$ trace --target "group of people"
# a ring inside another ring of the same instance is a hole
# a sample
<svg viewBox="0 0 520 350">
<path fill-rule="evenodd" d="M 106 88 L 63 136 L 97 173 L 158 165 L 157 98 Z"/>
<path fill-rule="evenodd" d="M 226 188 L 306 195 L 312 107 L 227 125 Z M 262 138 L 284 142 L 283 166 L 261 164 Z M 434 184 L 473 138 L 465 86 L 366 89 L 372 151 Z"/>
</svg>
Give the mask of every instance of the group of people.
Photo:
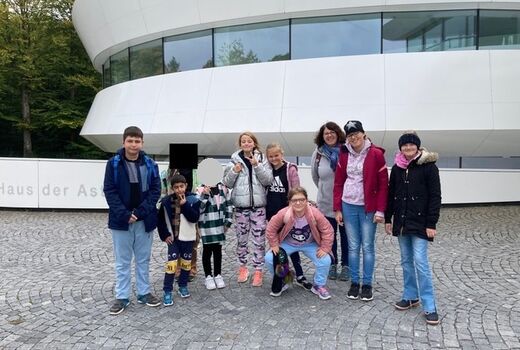
<svg viewBox="0 0 520 350">
<path fill-rule="evenodd" d="M 115 302 L 110 309 L 110 314 L 119 314 L 130 304 L 131 256 L 135 254 L 137 301 L 155 307 L 162 302 L 151 293 L 148 273 L 154 227 L 158 228 L 159 236 L 168 246 L 168 259 L 165 268 L 163 305 L 173 305 L 173 283 L 177 273 L 180 297 L 189 297 L 188 282 L 194 244 L 199 230 L 203 243 L 203 262 L 206 289 L 225 288 L 225 283 L 221 275 L 222 249 L 226 231 L 234 221 L 237 240 L 237 283 L 251 282 L 254 287 L 262 287 L 264 263 L 272 276 L 271 296 L 280 297 L 292 281 L 324 300 L 332 298 L 326 285 L 327 279 L 352 280 L 346 296 L 350 299 L 373 300 L 373 284 L 375 260 L 375 235 L 377 224 L 384 224 L 386 233 L 398 236 L 404 284 L 402 298 L 393 305 L 400 311 L 422 305 L 427 324 L 439 324 L 427 251 L 435 235 L 441 202 L 439 173 L 435 163 L 439 156 L 421 147 L 421 140 L 414 131 L 405 132 L 398 140 L 399 149 L 389 177 L 383 149 L 373 144 L 366 134 L 360 121 L 351 120 L 341 129 L 335 122 L 328 122 L 321 126 L 315 137 L 316 149 L 312 156 L 311 174 L 318 191 L 316 203 L 309 201 L 307 192 L 300 184 L 297 166 L 285 160 L 282 147 L 277 143 L 269 144 L 263 153 L 255 135 L 250 132 L 240 133 L 237 148 L 225 170 L 222 182 L 214 186 L 202 186 L 193 193 L 187 190 L 186 178 L 178 173 L 171 177 L 172 193 L 161 199 L 158 212 L 155 207 L 162 191 L 157 165 L 143 151 L 143 134 L 138 127 L 128 127 L 123 134 L 123 148 L 107 162 L 104 189 L 109 207 L 109 227 L 112 232 L 116 270 Z M 300 253 L 308 257 L 316 269 L 311 283 L 307 281 L 301 264 Z M 250 240 L 252 244 L 251 271 L 248 266 Z M 265 240 L 269 241 L 270 251 L 265 251 Z M 289 259 L 294 269 L 294 277 L 289 266 Z M 214 270 L 210 269 L 213 255 Z M 363 269 L 360 275 L 361 255 Z M 338 257 L 338 242 L 341 249 Z M 336 235 L 339 230 L 339 243 Z"/>
</svg>

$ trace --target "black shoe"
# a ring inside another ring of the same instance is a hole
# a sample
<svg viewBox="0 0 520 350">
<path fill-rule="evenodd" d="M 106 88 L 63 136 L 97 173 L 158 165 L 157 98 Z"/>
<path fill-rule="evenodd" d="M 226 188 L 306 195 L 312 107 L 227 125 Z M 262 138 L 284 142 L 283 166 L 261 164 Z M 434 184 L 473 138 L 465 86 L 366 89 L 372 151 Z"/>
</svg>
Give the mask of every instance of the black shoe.
<svg viewBox="0 0 520 350">
<path fill-rule="evenodd" d="M 156 297 L 153 294 L 149 293 L 145 295 L 138 295 L 137 298 L 138 303 L 142 304 L 146 304 L 148 306 L 155 307 L 160 305 L 161 304 L 161 300 Z"/>
<path fill-rule="evenodd" d="M 126 308 L 130 303 L 131 302 L 127 299 L 116 299 L 113 305 L 111 306 L 110 311 L 110 315 L 117 315 L 124 311 Z"/>
<path fill-rule="evenodd" d="M 361 290 L 360 299 L 363 301 L 369 301 L 373 300 L 372 286 L 368 285 L 363 285 Z"/>
<path fill-rule="evenodd" d="M 436 311 L 430 313 L 426 312 L 425 313 L 426 323 L 430 325 L 435 325 L 439 324 L 439 317 Z"/>
<path fill-rule="evenodd" d="M 312 288 L 312 283 L 308 282 L 305 276 L 298 276 L 296 279 L 295 284 L 305 289 L 310 291 Z"/>
<path fill-rule="evenodd" d="M 402 299 L 401 301 L 395 303 L 394 305 L 396 309 L 401 310 L 405 310 L 418 306 L 420 303 L 419 299 L 409 300 Z"/>
<path fill-rule="evenodd" d="M 347 294 L 347 297 L 350 299 L 358 299 L 360 286 L 358 283 L 352 283 L 349 290 Z"/>
</svg>

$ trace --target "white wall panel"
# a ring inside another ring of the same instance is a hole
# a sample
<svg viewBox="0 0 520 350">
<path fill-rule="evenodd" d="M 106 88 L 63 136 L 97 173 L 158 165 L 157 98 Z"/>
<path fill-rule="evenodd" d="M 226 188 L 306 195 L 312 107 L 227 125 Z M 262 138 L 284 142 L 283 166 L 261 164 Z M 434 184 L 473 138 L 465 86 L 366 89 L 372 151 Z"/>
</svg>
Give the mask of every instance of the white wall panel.
<svg viewBox="0 0 520 350">
<path fill-rule="evenodd" d="M 511 60 L 501 57 L 501 61 L 508 63 L 507 67 L 496 60 L 489 61 L 489 51 L 464 51 L 402 55 L 398 54 L 334 57 L 222 67 L 162 75 L 119 84 L 103 90 L 97 95 L 81 134 L 105 149 L 108 143 L 114 148 L 120 145 L 120 136 L 113 142 L 103 135 L 120 135 L 125 127 L 133 124 L 141 126 L 145 133 L 170 135 L 168 139 L 180 139 L 199 143 L 200 150 L 209 150 L 213 154 L 230 154 L 234 149 L 236 133 L 246 130 L 275 137 L 290 143 L 287 148 L 288 155 L 310 154 L 314 148 L 312 141 L 314 134 L 322 123 L 331 119 L 342 126 L 348 119 L 360 119 L 374 141 L 393 146 L 401 130 L 415 129 L 425 137 L 432 136 L 430 147 L 446 156 L 475 155 L 511 155 L 517 149 L 516 144 L 498 138 L 486 143 L 486 138 L 493 138 L 493 130 L 507 130 L 520 137 L 519 103 L 494 103 L 492 91 L 518 91 L 516 80 L 504 78 L 510 68 L 514 77 L 519 67 L 514 62 L 518 52 L 504 50 L 502 55 L 513 54 Z M 166 149 L 162 139 L 147 140 L 147 145 L 152 153 L 162 153 Z M 499 64 L 502 71 L 491 86 L 491 73 Z M 512 100 L 516 93 L 507 93 L 507 99 Z M 299 134 L 297 138 L 290 137 L 294 133 Z"/>
<path fill-rule="evenodd" d="M 0 158 L 0 165 L 3 170 L 0 174 L 0 207 L 25 208 L 100 209 L 108 208 L 103 191 L 103 184 L 106 161 L 100 160 L 27 159 L 5 158 Z M 510 202 L 516 202 L 520 201 L 520 171 L 512 170 L 508 171 L 494 170 L 440 169 L 442 204 Z M 307 189 L 310 199 L 315 200 L 317 192 L 311 177 L 309 166 L 300 166 L 299 171 L 301 183 Z M 158 162 L 160 171 L 167 167 L 168 162 Z"/>
<path fill-rule="evenodd" d="M 520 103 L 520 50 L 497 50 L 495 51 L 488 51 L 490 55 L 491 71 L 491 88 L 494 101 L 500 103 Z M 510 88 L 515 86 L 518 88 Z"/>
</svg>

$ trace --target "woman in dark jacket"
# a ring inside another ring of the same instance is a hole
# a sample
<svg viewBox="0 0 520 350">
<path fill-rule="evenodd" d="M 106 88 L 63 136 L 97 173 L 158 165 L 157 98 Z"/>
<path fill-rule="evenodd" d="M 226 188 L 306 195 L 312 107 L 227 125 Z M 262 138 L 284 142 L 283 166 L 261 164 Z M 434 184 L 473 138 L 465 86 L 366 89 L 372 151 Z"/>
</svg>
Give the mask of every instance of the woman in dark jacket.
<svg viewBox="0 0 520 350">
<path fill-rule="evenodd" d="M 431 272 L 428 260 L 428 242 L 433 240 L 436 233 L 436 225 L 438 221 L 441 203 L 441 194 L 439 172 L 435 163 L 438 159 L 437 153 L 429 152 L 421 147 L 421 141 L 415 132 L 411 131 L 401 135 L 398 143 L 400 152 L 395 156 L 395 164 L 392 168 L 390 178 L 387 207 L 385 214 L 385 232 L 398 237 L 401 255 L 401 263 L 403 270 L 404 289 L 401 301 L 396 303 L 395 307 L 400 310 L 405 310 L 416 306 L 422 303 L 427 323 L 434 325 L 440 323 L 436 308 Z"/>
</svg>

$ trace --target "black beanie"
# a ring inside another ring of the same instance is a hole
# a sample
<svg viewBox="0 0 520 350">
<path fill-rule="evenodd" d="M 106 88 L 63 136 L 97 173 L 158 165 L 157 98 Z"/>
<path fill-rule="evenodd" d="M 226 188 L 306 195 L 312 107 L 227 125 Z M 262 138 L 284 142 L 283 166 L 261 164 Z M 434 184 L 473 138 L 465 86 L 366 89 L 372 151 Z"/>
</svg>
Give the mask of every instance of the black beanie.
<svg viewBox="0 0 520 350">
<path fill-rule="evenodd" d="M 350 120 L 345 124 L 344 129 L 346 136 L 348 136 L 348 135 L 356 132 L 360 132 L 364 133 L 364 130 L 361 122 L 356 120 Z"/>
<path fill-rule="evenodd" d="M 405 133 L 400 137 L 398 141 L 399 149 L 400 150 L 402 146 L 408 143 L 414 144 L 418 147 L 416 148 L 420 148 L 421 144 L 421 141 L 417 134 L 413 133 Z"/>
</svg>

